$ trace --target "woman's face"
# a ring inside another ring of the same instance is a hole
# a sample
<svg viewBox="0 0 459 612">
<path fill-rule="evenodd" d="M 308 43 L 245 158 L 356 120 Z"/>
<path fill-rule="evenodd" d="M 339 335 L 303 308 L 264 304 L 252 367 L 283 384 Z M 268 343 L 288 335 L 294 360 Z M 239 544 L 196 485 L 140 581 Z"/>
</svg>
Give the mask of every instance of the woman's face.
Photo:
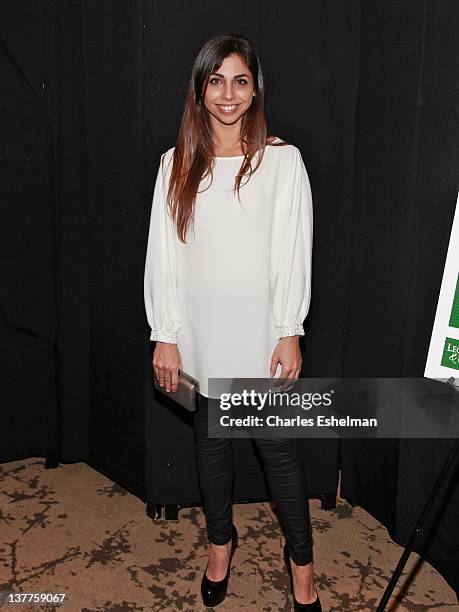
<svg viewBox="0 0 459 612">
<path fill-rule="evenodd" d="M 233 53 L 225 58 L 222 64 L 218 70 L 210 75 L 204 99 L 205 106 L 210 114 L 220 122 L 228 125 L 236 123 L 243 115 L 251 105 L 254 91 L 254 85 L 252 76 L 248 67 L 237 53 Z"/>
</svg>

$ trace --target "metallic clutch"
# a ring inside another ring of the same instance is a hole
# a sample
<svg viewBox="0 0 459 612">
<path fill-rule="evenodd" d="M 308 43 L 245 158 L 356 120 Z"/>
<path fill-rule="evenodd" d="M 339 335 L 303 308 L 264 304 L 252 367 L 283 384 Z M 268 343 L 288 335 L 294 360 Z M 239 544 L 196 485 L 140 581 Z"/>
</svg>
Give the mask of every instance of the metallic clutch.
<svg viewBox="0 0 459 612">
<path fill-rule="evenodd" d="M 153 376 L 155 389 L 174 401 L 190 412 L 195 412 L 197 409 L 197 393 L 199 389 L 199 382 L 191 376 L 179 369 L 178 376 L 178 387 L 176 392 L 167 392 L 165 388 L 160 386 L 155 374 Z"/>
</svg>

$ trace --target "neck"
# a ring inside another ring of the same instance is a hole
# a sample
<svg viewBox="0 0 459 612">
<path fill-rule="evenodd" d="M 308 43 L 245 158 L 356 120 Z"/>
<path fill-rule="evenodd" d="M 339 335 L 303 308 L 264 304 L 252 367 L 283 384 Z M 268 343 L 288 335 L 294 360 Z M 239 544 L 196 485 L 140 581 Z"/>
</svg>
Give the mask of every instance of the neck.
<svg viewBox="0 0 459 612">
<path fill-rule="evenodd" d="M 232 150 L 241 146 L 241 138 L 240 134 L 241 128 L 241 120 L 232 125 L 226 125 L 221 123 L 216 120 L 212 121 L 213 117 L 211 119 L 212 137 L 215 150 Z"/>
</svg>

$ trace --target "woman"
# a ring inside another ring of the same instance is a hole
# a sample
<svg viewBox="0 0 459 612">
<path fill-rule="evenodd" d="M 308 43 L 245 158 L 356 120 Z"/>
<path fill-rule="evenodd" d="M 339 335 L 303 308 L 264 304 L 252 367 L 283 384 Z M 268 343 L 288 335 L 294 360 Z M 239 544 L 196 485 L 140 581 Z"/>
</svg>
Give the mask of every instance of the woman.
<svg viewBox="0 0 459 612">
<path fill-rule="evenodd" d="M 264 113 L 264 87 L 260 62 L 251 43 L 237 34 L 220 34 L 207 41 L 195 60 L 176 146 L 163 153 L 154 191 L 145 269 L 145 308 L 152 331 L 150 339 L 156 343 L 153 355 L 153 370 L 161 386 L 171 393 L 177 390 L 179 368 L 199 380 L 198 410 L 195 414 L 195 434 L 198 469 L 211 552 L 200 588 L 205 606 L 217 606 L 226 597 L 231 559 L 237 544 L 237 531 L 232 522 L 233 469 L 231 439 L 208 438 L 207 431 L 209 400 L 208 378 L 274 377 L 280 365 L 280 379 L 298 379 L 302 363 L 299 342 L 310 301 L 310 284 L 312 229 L 312 200 L 308 176 L 298 148 L 268 134 Z M 321 610 L 312 568 L 312 530 L 310 521 L 304 468 L 293 439 L 257 440 L 271 493 L 276 502 L 286 541 L 284 553 L 296 610 Z"/>
</svg>

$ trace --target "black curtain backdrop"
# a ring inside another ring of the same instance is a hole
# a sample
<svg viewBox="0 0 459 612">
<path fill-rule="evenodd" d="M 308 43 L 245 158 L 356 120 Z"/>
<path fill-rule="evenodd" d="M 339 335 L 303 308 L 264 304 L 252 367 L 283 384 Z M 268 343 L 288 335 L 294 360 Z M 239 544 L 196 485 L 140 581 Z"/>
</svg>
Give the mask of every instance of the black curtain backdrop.
<svg viewBox="0 0 459 612">
<path fill-rule="evenodd" d="M 143 303 L 143 273 L 151 200 L 160 154 L 175 143 L 192 61 L 204 41 L 218 31 L 236 31 L 249 37 L 259 49 L 267 87 L 266 115 L 271 132 L 299 146 L 310 175 L 314 199 L 314 254 L 312 300 L 303 346 L 304 376 L 422 376 L 432 327 L 458 188 L 457 87 L 457 3 L 452 0 L 341 0 L 235 2 L 231 4 L 100 0 L 3 0 L 0 10 L 0 66 L 3 78 L 0 120 L 0 233 L 0 361 L 2 399 L 0 462 L 33 456 L 57 457 L 62 462 L 85 461 L 149 503 L 199 503 L 190 424 L 151 395 L 151 352 Z M 333 493 L 341 463 L 341 494 L 374 514 L 403 545 L 451 444 L 443 440 L 300 441 L 312 495 Z M 438 504 L 429 534 L 418 548 L 455 589 L 459 590 L 459 488 L 457 480 L 447 483 L 447 501 Z M 245 441 L 235 441 L 239 481 L 235 499 L 268 498 L 260 467 Z"/>
<path fill-rule="evenodd" d="M 55 454 L 59 444 L 59 407 L 58 374 L 59 353 L 58 332 L 59 309 L 58 264 L 60 238 L 57 226 L 54 163 L 55 114 L 50 112 L 52 92 L 52 58 L 47 41 L 53 39 L 43 4 L 27 2 L 7 2 L 0 8 L 0 67 L 2 79 L 2 92 L 0 98 L 0 202 L 0 353 L 1 391 L 0 428 L 1 433 L 0 460 L 4 461 L 23 456 Z"/>
<path fill-rule="evenodd" d="M 455 33 L 458 23 L 458 3 L 414 1 L 393 3 L 363 2 L 361 16 L 360 61 L 356 124 L 355 169 L 347 297 L 348 312 L 344 329 L 343 377 L 423 377 L 424 370 L 442 277 L 458 189 L 458 131 L 457 126 L 459 57 Z M 454 440 L 343 440 L 341 448 L 342 473 L 341 494 L 367 510 L 387 527 L 392 538 L 402 545 L 406 544 L 439 472 L 452 448 Z M 456 464 L 445 484 L 416 548 L 441 572 L 455 590 L 459 592 L 459 470 Z"/>
</svg>

